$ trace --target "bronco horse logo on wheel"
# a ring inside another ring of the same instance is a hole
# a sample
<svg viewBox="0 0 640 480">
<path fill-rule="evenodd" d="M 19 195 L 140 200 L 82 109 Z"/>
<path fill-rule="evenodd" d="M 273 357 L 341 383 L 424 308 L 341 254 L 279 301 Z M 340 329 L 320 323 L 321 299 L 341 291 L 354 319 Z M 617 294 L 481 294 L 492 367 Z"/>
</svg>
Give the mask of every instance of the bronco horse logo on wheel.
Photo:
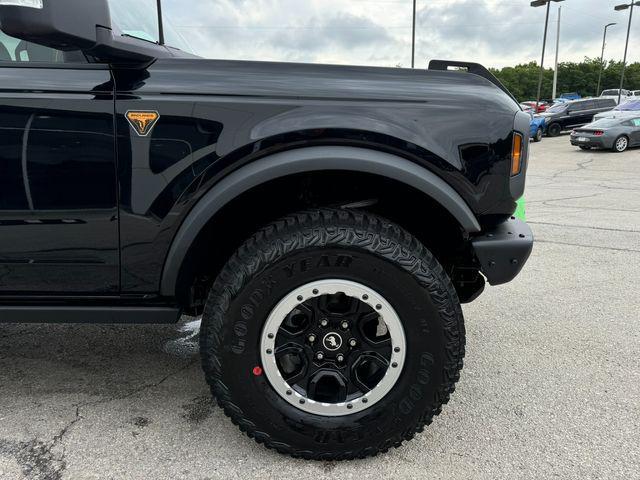
<svg viewBox="0 0 640 480">
<path fill-rule="evenodd" d="M 323 344 L 326 349 L 332 351 L 338 350 L 342 345 L 342 339 L 339 334 L 333 333 L 328 333 L 323 340 Z"/>
</svg>

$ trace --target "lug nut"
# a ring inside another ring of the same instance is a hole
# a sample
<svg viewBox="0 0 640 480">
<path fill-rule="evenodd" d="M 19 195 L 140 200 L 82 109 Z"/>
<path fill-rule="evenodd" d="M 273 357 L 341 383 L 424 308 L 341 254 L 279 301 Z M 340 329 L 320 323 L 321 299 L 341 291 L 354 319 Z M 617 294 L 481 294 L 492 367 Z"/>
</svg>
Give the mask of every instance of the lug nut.
<svg viewBox="0 0 640 480">
<path fill-rule="evenodd" d="M 339 363 L 342 363 L 344 360 L 344 356 L 342 354 L 338 354 L 336 358 Z"/>
<path fill-rule="evenodd" d="M 320 361 L 324 359 L 324 354 L 322 352 L 318 352 L 316 355 L 316 359 Z"/>
<path fill-rule="evenodd" d="M 314 334 L 312 334 L 308 336 L 308 340 L 310 343 L 314 343 L 316 339 L 316 338 Z"/>
<path fill-rule="evenodd" d="M 320 325 L 323 327 L 324 327 L 328 326 L 328 322 L 329 323 L 327 319 L 325 318 L 324 318 L 320 321 Z"/>
<path fill-rule="evenodd" d="M 355 347 L 357 344 L 357 343 L 356 339 L 353 338 L 349 340 L 349 344 L 351 347 Z"/>
<path fill-rule="evenodd" d="M 342 329 L 347 330 L 349 327 L 349 323 L 347 321 L 343 321 L 341 324 Z"/>
</svg>

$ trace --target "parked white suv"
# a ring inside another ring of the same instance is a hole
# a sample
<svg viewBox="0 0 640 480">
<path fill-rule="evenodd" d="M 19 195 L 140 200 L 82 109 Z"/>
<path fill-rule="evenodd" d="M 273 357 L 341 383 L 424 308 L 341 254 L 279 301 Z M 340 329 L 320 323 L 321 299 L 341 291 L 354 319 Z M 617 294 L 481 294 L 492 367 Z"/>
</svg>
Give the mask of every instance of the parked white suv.
<svg viewBox="0 0 640 480">
<path fill-rule="evenodd" d="M 614 98 L 617 103 L 620 90 L 618 89 L 609 89 L 603 91 L 600 96 L 600 98 Z M 630 90 L 622 89 L 621 102 L 623 102 L 632 98 L 633 98 L 633 94 Z"/>
</svg>

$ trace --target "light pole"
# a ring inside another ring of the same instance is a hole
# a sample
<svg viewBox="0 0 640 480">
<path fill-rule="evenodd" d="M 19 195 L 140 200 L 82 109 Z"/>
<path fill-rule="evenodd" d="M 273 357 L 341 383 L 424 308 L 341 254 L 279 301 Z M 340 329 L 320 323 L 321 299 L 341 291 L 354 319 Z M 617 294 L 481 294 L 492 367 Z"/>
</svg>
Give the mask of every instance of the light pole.
<svg viewBox="0 0 640 480">
<path fill-rule="evenodd" d="M 634 5 L 640 6 L 640 2 L 633 2 L 633 1 L 629 4 L 623 4 L 615 6 L 613 10 L 620 11 L 630 8 L 628 27 L 623 61 L 619 92 L 618 99 L 618 104 L 620 104 L 621 98 L 621 93 L 623 86 L 624 82 L 624 78 L 628 48 L 629 39 L 633 13 Z"/>
<path fill-rule="evenodd" d="M 416 6 L 417 0 L 413 0 L 413 17 L 412 38 L 412 52 L 411 69 L 415 68 L 415 48 L 416 26 Z"/>
<path fill-rule="evenodd" d="M 556 98 L 558 71 L 559 42 L 560 40 L 561 16 L 561 6 L 558 7 L 557 29 L 556 48 L 554 69 L 554 73 L 552 95 L 552 99 Z"/>
<path fill-rule="evenodd" d="M 547 6 L 546 12 L 545 23 L 543 38 L 542 54 L 541 61 L 539 77 L 537 93 L 536 102 L 536 113 L 539 106 L 541 94 L 542 85 L 544 69 L 544 61 L 546 45 L 548 26 L 550 7 L 552 1 L 556 2 L 560 2 L 564 0 L 535 0 L 529 4 L 534 7 Z"/>
<path fill-rule="evenodd" d="M 600 88 L 602 75 L 604 67 L 604 54 L 606 42 L 607 29 L 612 26 L 617 25 L 617 23 L 610 23 L 605 25 L 604 29 L 602 49 L 601 57 L 600 64 L 601 62 L 596 92 L 596 96 L 600 96 Z"/>
</svg>

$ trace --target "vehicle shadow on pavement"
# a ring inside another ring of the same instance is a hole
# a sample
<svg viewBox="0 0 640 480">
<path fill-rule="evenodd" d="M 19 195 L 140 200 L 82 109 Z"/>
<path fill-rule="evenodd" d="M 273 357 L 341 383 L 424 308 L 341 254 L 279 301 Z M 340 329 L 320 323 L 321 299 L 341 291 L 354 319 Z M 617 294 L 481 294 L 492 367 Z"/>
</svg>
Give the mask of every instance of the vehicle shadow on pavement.
<svg viewBox="0 0 640 480">
<path fill-rule="evenodd" d="M 99 396 L 104 394 L 127 393 L 143 384 L 162 379 L 168 374 L 192 365 L 198 369 L 197 333 L 185 332 L 183 328 L 190 323 L 184 321 L 177 325 L 162 326 L 140 325 L 0 324 L 0 362 L 4 392 L 10 386 L 14 392 L 27 391 L 32 394 L 36 390 L 44 394 L 63 391 L 80 395 Z"/>
</svg>

